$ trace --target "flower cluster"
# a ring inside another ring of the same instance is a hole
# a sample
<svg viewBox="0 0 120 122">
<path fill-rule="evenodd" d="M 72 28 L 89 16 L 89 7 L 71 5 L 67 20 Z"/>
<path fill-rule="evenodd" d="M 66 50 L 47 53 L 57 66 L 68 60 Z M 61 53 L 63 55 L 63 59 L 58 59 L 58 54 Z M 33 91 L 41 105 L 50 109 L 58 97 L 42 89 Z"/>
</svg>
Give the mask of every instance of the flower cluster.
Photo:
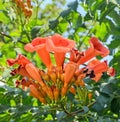
<svg viewBox="0 0 120 122">
<path fill-rule="evenodd" d="M 36 98 L 40 101 L 45 104 L 49 102 L 50 101 L 57 101 L 61 99 L 66 96 L 70 92 L 74 94 L 76 94 L 76 87 L 80 86 L 81 87 L 85 87 L 84 78 L 88 77 L 97 82 L 99 81 L 103 73 L 103 72 L 107 72 L 108 75 L 113 76 L 114 76 L 115 72 L 114 69 L 108 66 L 106 61 L 101 62 L 101 61 L 95 58 L 96 56 L 101 55 L 99 56 L 104 57 L 109 54 L 109 50 L 104 46 L 100 42 L 96 37 L 93 37 L 89 39 L 90 46 L 86 51 L 82 52 L 76 49 L 75 46 L 75 41 L 65 38 L 58 34 L 54 34 L 54 35 L 48 37 L 40 38 L 38 37 L 32 40 L 32 42 L 25 45 L 25 50 L 29 52 L 34 52 L 35 50 L 46 67 L 46 70 L 38 68 L 28 59 L 24 56 L 20 54 L 18 56 L 16 59 L 8 59 L 7 61 L 9 65 L 9 66 L 13 66 L 16 64 L 19 66 L 13 70 L 12 69 L 11 75 L 22 75 L 21 79 L 17 80 L 16 82 L 16 86 L 19 87 L 21 86 L 23 90 L 27 88 L 30 90 L 30 95 L 31 95 Z M 52 60 L 51 55 L 54 55 L 55 61 L 55 65 Z M 88 94 L 88 98 L 91 98 L 91 94 L 89 92 Z"/>
<path fill-rule="evenodd" d="M 20 13 L 24 13 L 24 16 L 27 18 L 31 17 L 32 13 L 32 9 L 31 0 L 27 0 L 25 3 L 23 0 L 13 0 L 13 1 L 17 6 L 17 11 L 21 10 L 20 11 Z"/>
</svg>

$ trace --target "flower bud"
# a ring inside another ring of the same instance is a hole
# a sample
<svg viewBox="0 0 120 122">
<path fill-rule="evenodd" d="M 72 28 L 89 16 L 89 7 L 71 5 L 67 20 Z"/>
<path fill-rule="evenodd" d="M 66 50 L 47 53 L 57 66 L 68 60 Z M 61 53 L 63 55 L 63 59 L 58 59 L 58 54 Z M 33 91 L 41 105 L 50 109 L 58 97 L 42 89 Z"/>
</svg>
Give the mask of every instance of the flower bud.
<svg viewBox="0 0 120 122">
<path fill-rule="evenodd" d="M 88 99 L 90 99 L 91 100 L 93 95 L 91 94 L 93 93 L 88 93 Z"/>
<path fill-rule="evenodd" d="M 57 100 L 58 100 L 60 90 L 58 89 L 60 88 L 55 87 L 53 90 L 54 95 L 54 99 Z"/>
<path fill-rule="evenodd" d="M 68 88 L 67 86 L 63 86 L 61 92 L 61 96 L 64 97 L 66 95 Z"/>
</svg>

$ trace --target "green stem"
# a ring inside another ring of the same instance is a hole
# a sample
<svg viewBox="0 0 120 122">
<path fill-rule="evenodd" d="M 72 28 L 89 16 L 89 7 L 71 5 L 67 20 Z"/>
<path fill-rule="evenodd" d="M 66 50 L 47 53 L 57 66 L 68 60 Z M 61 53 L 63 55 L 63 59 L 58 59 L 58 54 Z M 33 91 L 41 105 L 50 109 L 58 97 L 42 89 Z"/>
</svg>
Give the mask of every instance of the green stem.
<svg viewBox="0 0 120 122">
<path fill-rule="evenodd" d="M 89 29 L 89 30 L 86 35 L 83 39 L 83 40 L 79 42 L 78 49 L 80 49 L 80 48 L 85 41 L 88 36 L 90 35 L 93 28 Z M 92 25 L 93 27 L 95 25 L 96 21 L 94 21 Z"/>
<path fill-rule="evenodd" d="M 37 4 L 36 11 L 35 24 L 37 24 L 38 17 L 39 7 L 43 1 L 42 0 L 39 4 L 39 0 L 37 0 L 36 3 Z"/>
<path fill-rule="evenodd" d="M 21 37 L 24 35 L 22 34 L 26 35 L 27 38 L 30 43 L 31 40 L 28 33 L 27 32 L 25 26 L 25 21 L 22 20 L 22 16 L 21 13 L 23 12 L 19 12 L 19 16 L 21 28 Z"/>
</svg>

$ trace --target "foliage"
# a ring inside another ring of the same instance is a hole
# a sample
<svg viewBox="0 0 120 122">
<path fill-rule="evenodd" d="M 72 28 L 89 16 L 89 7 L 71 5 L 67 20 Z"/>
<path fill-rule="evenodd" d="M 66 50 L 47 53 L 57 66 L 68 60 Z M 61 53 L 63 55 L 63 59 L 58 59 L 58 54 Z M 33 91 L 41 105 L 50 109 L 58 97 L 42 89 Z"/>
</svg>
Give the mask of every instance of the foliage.
<svg viewBox="0 0 120 122">
<path fill-rule="evenodd" d="M 120 44 L 120 36 L 119 32 L 120 28 L 120 12 L 120 4 L 119 0 L 74 0 L 70 3 L 63 2 L 62 0 L 57 1 L 53 0 L 49 3 L 41 0 L 34 0 L 31 2 L 32 6 L 29 10 L 32 10 L 32 14 L 25 16 L 25 15 L 21 8 L 20 9 L 13 0 L 1 0 L 0 3 L 0 81 L 4 84 L 0 86 L 0 122 L 5 122 L 9 121 L 14 122 L 20 122 L 55 121 L 62 122 L 69 121 L 73 121 L 94 122 L 92 121 L 101 122 L 115 122 L 119 121 L 120 117 L 120 67 L 120 50 L 119 52 Z M 92 103 L 90 105 L 76 106 L 79 105 L 73 98 L 73 94 L 68 95 L 68 100 L 60 106 L 53 106 L 45 105 L 41 104 L 38 100 L 28 95 L 27 91 L 25 92 L 18 88 L 15 88 L 15 82 L 18 77 L 11 77 L 10 72 L 11 70 L 6 63 L 7 58 L 14 58 L 21 53 L 25 55 L 40 68 L 45 68 L 44 64 L 40 61 L 38 56 L 34 53 L 27 53 L 24 49 L 24 45 L 32 41 L 36 37 L 43 37 L 53 35 L 51 34 L 58 33 L 68 38 L 76 41 L 77 47 L 80 51 L 85 50 L 88 46 L 88 41 L 92 35 L 93 36 L 97 37 L 110 49 L 110 56 L 108 57 L 109 65 L 115 68 L 116 72 L 116 76 L 109 78 L 105 73 L 99 82 L 95 82 L 89 79 L 86 79 L 85 82 L 87 84 L 87 89 L 93 93 Z M 62 7 L 67 4 L 67 8 L 62 8 Z"/>
</svg>

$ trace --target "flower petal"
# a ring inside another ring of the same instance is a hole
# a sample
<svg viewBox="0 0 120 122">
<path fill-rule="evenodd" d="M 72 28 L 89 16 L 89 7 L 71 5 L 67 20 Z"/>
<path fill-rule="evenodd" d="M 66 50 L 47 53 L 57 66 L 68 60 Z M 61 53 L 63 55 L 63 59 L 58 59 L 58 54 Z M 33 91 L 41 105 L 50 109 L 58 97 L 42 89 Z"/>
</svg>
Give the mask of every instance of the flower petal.
<svg viewBox="0 0 120 122">
<path fill-rule="evenodd" d="M 65 67 L 65 71 L 64 82 L 64 86 L 67 86 L 68 84 L 72 79 L 74 75 L 76 70 L 78 67 L 78 65 L 76 63 L 72 62 L 68 63 Z"/>
<path fill-rule="evenodd" d="M 102 43 L 100 43 L 98 39 L 96 37 L 92 37 L 90 40 L 91 49 L 92 48 L 93 48 L 97 54 L 102 56 L 103 57 L 107 56 L 109 53 L 109 49 L 107 49 L 104 45 L 103 47 Z"/>
<path fill-rule="evenodd" d="M 32 63 L 28 60 L 30 59 L 28 59 L 24 56 L 21 54 L 20 53 L 16 59 L 8 59 L 7 62 L 9 66 L 13 66 L 14 64 L 18 64 L 24 67 L 27 63 Z"/>
<path fill-rule="evenodd" d="M 36 51 L 44 64 L 48 67 L 46 68 L 50 68 L 52 64 L 51 62 L 49 53 L 47 49 L 46 48 L 46 44 L 47 38 L 42 38 L 36 37 L 38 38 L 33 39 L 31 43 L 25 45 L 24 49 L 25 47 L 25 51 L 26 50 L 30 52 Z"/>
<path fill-rule="evenodd" d="M 29 43 L 25 45 L 24 48 L 26 51 L 30 52 L 34 52 L 35 50 L 32 44 Z"/>
<path fill-rule="evenodd" d="M 110 67 L 109 67 L 107 71 L 107 74 L 111 76 L 115 76 L 116 72 L 114 68 Z"/>
<path fill-rule="evenodd" d="M 75 45 L 75 42 L 72 40 L 67 39 L 63 37 L 58 34 L 56 34 L 50 37 L 49 38 L 46 43 L 47 47 L 47 49 L 49 52 L 53 52 L 55 56 L 56 63 L 58 67 L 62 66 L 64 62 L 65 56 L 65 54 L 71 50 Z"/>
<path fill-rule="evenodd" d="M 55 52 L 54 56 L 55 54 L 55 57 L 56 63 L 58 67 L 62 66 L 64 62 L 65 58 L 65 53 L 61 53 Z"/>
<path fill-rule="evenodd" d="M 44 84 L 42 80 L 39 72 L 37 68 L 31 63 L 30 63 L 26 65 L 25 68 L 26 70 L 33 79 L 39 82 L 41 86 L 44 86 Z"/>
<path fill-rule="evenodd" d="M 25 68 L 20 66 L 20 67 L 17 68 L 19 69 L 15 69 L 16 74 L 19 74 L 26 77 L 31 78 L 32 78 L 30 74 L 29 76 L 29 74 L 26 70 Z"/>
<path fill-rule="evenodd" d="M 99 55 L 101 55 L 103 57 L 107 56 L 109 54 L 109 50 L 101 44 L 97 38 L 96 37 L 92 37 L 89 42 L 90 42 L 90 45 L 91 47 L 87 49 L 84 53 L 84 56 L 81 57 L 77 63 L 79 64 L 79 65 L 84 63 L 96 56 Z"/>
</svg>

